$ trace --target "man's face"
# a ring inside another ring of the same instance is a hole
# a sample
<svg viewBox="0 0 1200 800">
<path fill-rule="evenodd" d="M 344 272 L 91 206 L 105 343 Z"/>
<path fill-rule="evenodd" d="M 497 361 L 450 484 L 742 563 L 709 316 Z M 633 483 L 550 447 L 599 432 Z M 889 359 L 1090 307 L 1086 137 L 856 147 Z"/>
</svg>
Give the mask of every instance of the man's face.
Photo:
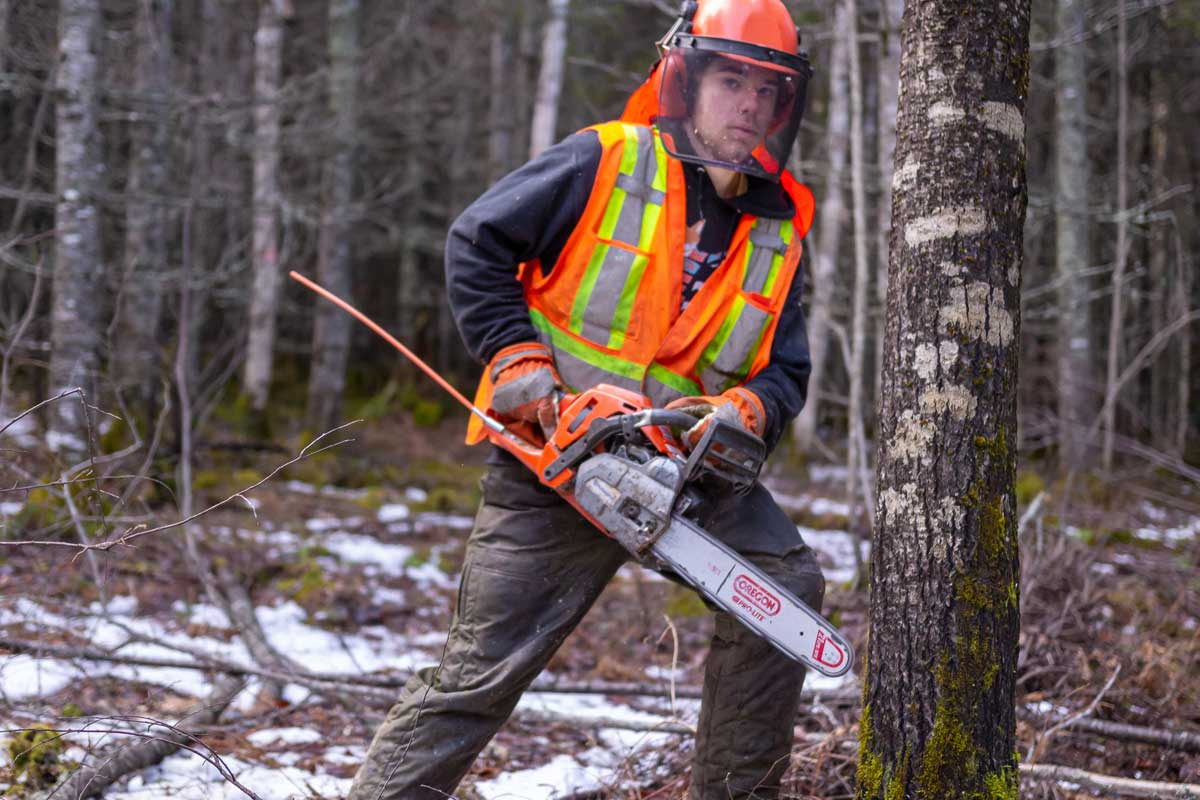
<svg viewBox="0 0 1200 800">
<path fill-rule="evenodd" d="M 707 66 L 700 76 L 688 132 L 697 154 L 705 158 L 733 163 L 743 162 L 763 140 L 774 115 L 779 89 L 779 72 L 724 58 L 718 57 Z"/>
</svg>

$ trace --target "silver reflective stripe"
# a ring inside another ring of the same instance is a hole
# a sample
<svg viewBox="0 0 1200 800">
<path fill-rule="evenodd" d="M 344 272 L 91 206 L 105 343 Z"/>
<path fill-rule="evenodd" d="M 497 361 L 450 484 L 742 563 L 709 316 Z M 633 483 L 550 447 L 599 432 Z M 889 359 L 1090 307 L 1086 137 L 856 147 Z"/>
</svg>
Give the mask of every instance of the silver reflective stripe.
<svg viewBox="0 0 1200 800">
<path fill-rule="evenodd" d="M 783 256 L 788 248 L 788 243 L 779 235 L 785 221 L 759 218 L 755 225 L 749 232 L 749 240 L 754 246 L 747 260 L 745 274 L 742 287 L 744 292 L 761 295 L 771 272 L 775 256 Z"/>
<path fill-rule="evenodd" d="M 588 389 L 602 383 L 610 384 L 635 391 L 641 391 L 641 381 L 594 366 L 559 348 L 555 353 L 555 363 L 561 378 L 568 388 L 576 392 Z"/>
<path fill-rule="evenodd" d="M 685 396 L 682 392 L 659 381 L 647 374 L 643 386 L 640 390 L 650 399 L 654 407 L 661 408 L 671 401 Z"/>
<path fill-rule="evenodd" d="M 635 177 L 622 173 L 617 176 L 616 185 L 630 195 L 652 204 L 661 205 L 665 199 L 665 192 L 653 188 L 650 183 L 643 183 Z M 653 174 L 649 180 L 653 181 Z"/>
<path fill-rule="evenodd" d="M 638 126 L 637 130 L 637 156 L 632 175 L 619 174 L 615 185 L 625 192 L 624 201 L 611 238 L 636 248 L 639 242 L 645 206 L 648 201 L 661 205 L 662 199 L 654 200 L 650 199 L 657 192 L 652 188 L 657 169 L 654 150 L 653 135 L 649 128 Z"/>
<path fill-rule="evenodd" d="M 772 315 L 748 303 L 736 304 L 730 313 L 738 313 L 733 328 L 713 363 L 700 374 L 705 390 L 711 394 L 718 394 L 739 383 L 747 376 L 749 364 L 747 363 L 758 346 L 761 336 Z M 742 305 L 740 313 L 736 309 L 736 305 Z"/>
<path fill-rule="evenodd" d="M 623 288 L 637 254 L 615 245 L 608 245 L 605 257 L 582 319 L 581 335 L 594 343 L 606 344 L 609 340 L 614 317 L 621 298 Z M 627 198 L 626 206 L 630 205 Z"/>
<path fill-rule="evenodd" d="M 647 206 L 662 206 L 666 193 L 653 187 L 659 172 L 653 132 L 648 128 L 630 126 L 636 133 L 636 156 L 631 173 L 620 172 L 607 204 L 621 203 L 610 240 L 635 249 L 642 243 Z M 637 288 L 627 286 L 639 253 L 601 239 L 596 246 L 598 251 L 603 248 L 603 258 L 588 296 L 576 332 L 588 340 L 607 347 L 615 329 L 620 328 L 623 334 L 626 326 L 618 324 L 617 311 L 629 291 Z M 628 138 L 624 146 L 631 146 Z"/>
</svg>

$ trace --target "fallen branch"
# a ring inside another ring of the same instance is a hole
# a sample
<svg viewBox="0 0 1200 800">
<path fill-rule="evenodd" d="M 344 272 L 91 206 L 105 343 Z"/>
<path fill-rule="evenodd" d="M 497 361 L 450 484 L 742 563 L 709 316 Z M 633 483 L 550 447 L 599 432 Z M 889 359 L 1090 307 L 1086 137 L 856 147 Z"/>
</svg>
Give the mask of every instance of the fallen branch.
<svg viewBox="0 0 1200 800">
<path fill-rule="evenodd" d="M 153 766 L 182 748 L 195 752 L 204 745 L 198 743 L 196 737 L 177 727 L 153 721 L 154 728 L 166 728 L 164 733 L 155 735 L 135 744 L 114 749 L 98 766 L 81 767 L 50 793 L 47 798 L 61 797 L 70 800 L 81 800 L 98 795 L 125 775 Z M 208 698 L 195 708 L 186 721 L 193 726 L 206 726 L 215 722 L 242 688 L 241 682 L 228 676 L 215 685 Z M 252 799 L 258 800 L 257 795 L 240 784 L 219 759 L 200 754 L 217 767 L 223 777 Z"/>
<path fill-rule="evenodd" d="M 1019 770 L 1022 777 L 1030 780 L 1064 782 L 1075 784 L 1084 788 L 1129 797 L 1193 800 L 1200 799 L 1200 785 L 1147 781 L 1103 775 L 1065 766 L 1038 764 L 1019 764 Z"/>
</svg>

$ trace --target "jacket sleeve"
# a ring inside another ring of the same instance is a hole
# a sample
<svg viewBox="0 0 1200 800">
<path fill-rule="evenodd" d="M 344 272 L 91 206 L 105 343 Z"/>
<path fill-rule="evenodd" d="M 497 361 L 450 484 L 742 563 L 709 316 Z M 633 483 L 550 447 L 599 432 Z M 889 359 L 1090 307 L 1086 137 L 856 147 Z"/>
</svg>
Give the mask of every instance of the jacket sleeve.
<svg viewBox="0 0 1200 800">
<path fill-rule="evenodd" d="M 763 438 L 769 450 L 773 450 L 794 418 L 798 415 L 806 400 L 808 382 L 811 366 L 804 311 L 801 304 L 805 263 L 807 259 L 803 259 L 796 272 L 777 326 L 772 345 L 769 364 L 744 385 L 762 399 L 767 418 Z"/>
<path fill-rule="evenodd" d="M 537 338 L 516 272 L 519 263 L 536 260 L 551 268 L 586 208 L 602 154 L 598 136 L 593 130 L 573 134 L 496 183 L 465 210 L 451 226 L 445 248 L 445 273 L 449 305 L 462 339 L 472 357 L 485 364 L 504 346 Z"/>
</svg>

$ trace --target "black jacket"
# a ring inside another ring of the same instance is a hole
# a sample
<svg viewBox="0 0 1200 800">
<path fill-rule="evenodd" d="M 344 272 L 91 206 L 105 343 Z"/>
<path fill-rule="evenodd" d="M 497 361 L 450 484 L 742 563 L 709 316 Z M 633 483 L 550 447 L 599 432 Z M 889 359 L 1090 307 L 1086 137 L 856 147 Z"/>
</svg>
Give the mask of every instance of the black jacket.
<svg viewBox="0 0 1200 800">
<path fill-rule="evenodd" d="M 504 346 L 537 338 L 516 272 L 517 263 L 538 259 L 545 271 L 552 268 L 587 205 L 602 155 L 598 135 L 590 130 L 570 136 L 493 185 L 458 217 L 451 227 L 444 253 L 449 304 L 464 343 L 473 357 L 485 364 Z M 766 412 L 765 442 L 772 448 L 804 404 L 811 363 L 801 302 L 803 276 L 798 268 L 774 336 L 769 365 L 744 384 L 761 398 Z M 718 231 L 726 250 L 741 212 L 772 218 L 791 218 L 795 207 L 777 183 L 751 178 L 749 192 L 728 201 L 719 199 L 702 167 L 684 164 L 688 201 L 687 222 L 704 216 L 706 233 Z"/>
</svg>

